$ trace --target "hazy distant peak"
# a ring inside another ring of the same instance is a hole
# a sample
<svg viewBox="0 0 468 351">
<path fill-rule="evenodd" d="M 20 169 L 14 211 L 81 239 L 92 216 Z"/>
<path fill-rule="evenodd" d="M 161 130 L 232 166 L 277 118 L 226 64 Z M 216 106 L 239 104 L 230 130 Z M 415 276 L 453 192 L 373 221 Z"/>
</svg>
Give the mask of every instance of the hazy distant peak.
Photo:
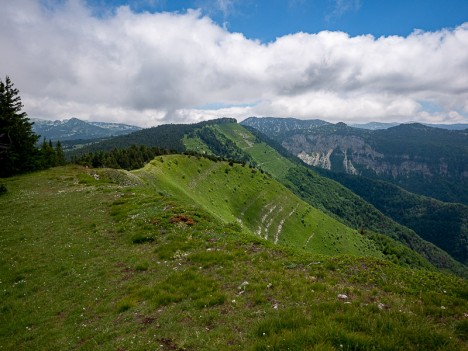
<svg viewBox="0 0 468 351">
<path fill-rule="evenodd" d="M 126 134 L 143 129 L 139 127 L 125 124 L 116 123 L 84 121 L 75 117 L 71 117 L 70 119 L 58 120 L 54 121 L 34 118 L 30 118 L 34 122 L 33 127 L 33 131 L 38 134 L 43 138 L 62 141 L 71 140 L 86 139 L 103 138 Z"/>
</svg>

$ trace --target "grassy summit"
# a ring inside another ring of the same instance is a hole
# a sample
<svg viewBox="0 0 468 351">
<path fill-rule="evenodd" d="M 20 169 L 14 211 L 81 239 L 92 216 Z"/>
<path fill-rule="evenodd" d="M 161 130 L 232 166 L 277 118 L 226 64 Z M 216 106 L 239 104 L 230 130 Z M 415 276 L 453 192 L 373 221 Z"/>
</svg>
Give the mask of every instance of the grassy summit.
<svg viewBox="0 0 468 351">
<path fill-rule="evenodd" d="M 311 239 L 311 253 L 303 249 L 303 236 L 293 236 L 294 229 L 304 225 L 294 213 L 285 220 L 276 246 L 273 239 L 279 225 L 278 218 L 273 220 L 267 240 L 252 232 L 261 222 L 253 209 L 264 210 L 275 201 L 285 208 L 279 218 L 286 218 L 292 205 L 300 215 L 305 213 L 309 206 L 282 193 L 281 202 L 273 196 L 285 190 L 260 172 L 254 173 L 248 167 L 181 156 L 171 156 L 155 161 L 142 170 L 130 172 L 103 169 L 97 170 L 74 167 L 58 168 L 5 180 L 8 192 L 0 197 L 0 350 L 339 350 L 465 350 L 468 346 L 468 285 L 466 280 L 430 271 L 406 269 L 376 257 L 360 255 L 376 252 L 372 247 L 351 239 L 354 231 L 336 225 L 329 218 L 321 230 L 313 226 L 323 215 L 312 211 L 304 217 L 305 228 L 316 230 L 318 237 L 353 255 L 335 255 L 333 250 Z M 257 202 L 252 194 L 265 191 L 267 203 Z"/>
</svg>

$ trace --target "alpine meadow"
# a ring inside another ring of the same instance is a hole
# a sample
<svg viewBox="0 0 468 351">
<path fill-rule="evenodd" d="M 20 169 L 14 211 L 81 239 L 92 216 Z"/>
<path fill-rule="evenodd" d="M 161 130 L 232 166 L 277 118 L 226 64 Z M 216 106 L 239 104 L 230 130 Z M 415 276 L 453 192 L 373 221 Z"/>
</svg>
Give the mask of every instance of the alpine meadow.
<svg viewBox="0 0 468 351">
<path fill-rule="evenodd" d="M 132 0 L 4 0 L 0 14 L 0 338 L 0 351 L 236 351 L 468 351 L 468 50 L 468 3 L 463 0 L 443 0 L 378 2 L 346 0 L 279 1 L 197 0 L 169 1 Z"/>
</svg>

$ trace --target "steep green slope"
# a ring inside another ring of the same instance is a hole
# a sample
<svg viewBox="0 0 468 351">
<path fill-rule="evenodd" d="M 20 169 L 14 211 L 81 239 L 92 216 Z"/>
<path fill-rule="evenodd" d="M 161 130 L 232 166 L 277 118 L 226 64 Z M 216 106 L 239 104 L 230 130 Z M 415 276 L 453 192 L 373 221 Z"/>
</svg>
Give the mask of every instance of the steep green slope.
<svg viewBox="0 0 468 351">
<path fill-rule="evenodd" d="M 468 325 L 466 321 L 468 284 L 465 280 L 434 272 L 406 269 L 375 258 L 331 257 L 290 250 L 243 233 L 234 225 L 227 225 L 198 206 L 185 195 L 179 197 L 179 188 L 152 181 L 147 186 L 137 174 L 114 170 L 64 167 L 4 180 L 8 192 L 0 197 L 0 346 L 4 350 L 247 350 L 466 350 L 468 346 Z"/>
<path fill-rule="evenodd" d="M 468 207 L 462 204 L 446 203 L 433 199 L 410 193 L 388 182 L 364 177 L 355 176 L 340 172 L 329 171 L 315 166 L 315 172 L 323 176 L 337 181 L 353 191 L 378 209 L 386 216 L 413 230 L 424 239 L 438 246 L 447 252 L 460 262 L 465 264 L 468 256 Z M 361 139 L 378 148 L 378 151 L 388 155 L 394 152 L 406 154 L 406 163 L 411 164 L 432 157 L 437 160 L 446 160 L 448 155 L 453 152 L 452 158 L 460 158 L 459 163 L 464 164 L 460 155 L 466 154 L 467 141 L 466 136 L 463 132 L 452 132 L 431 128 L 420 125 L 405 125 L 379 132 L 375 131 L 356 130 L 343 124 L 336 124 L 305 131 L 299 130 L 290 130 L 288 135 L 300 135 L 306 139 L 311 135 L 330 138 L 327 150 L 334 147 L 342 140 L 347 140 L 348 145 L 357 149 L 365 147 L 358 142 Z M 316 197 L 315 193 L 307 195 L 307 190 L 303 185 L 308 182 L 308 177 L 296 171 L 288 175 L 293 184 L 301 183 L 303 189 L 298 189 L 303 195 L 310 197 L 311 201 Z M 338 202 L 327 207 L 334 207 L 333 212 L 348 220 L 347 213 L 351 213 L 348 208 Z M 256 126 L 263 130 L 271 132 L 275 125 L 272 121 L 257 119 Z M 381 232 L 393 232 L 393 226 L 388 224 L 388 220 L 379 217 L 378 221 L 382 224 L 380 228 L 372 228 Z M 333 154 L 330 157 L 332 169 L 343 170 L 343 160 Z M 437 191 L 450 193 L 451 190 L 447 189 L 438 182 Z M 279 140 L 288 140 L 288 136 L 283 133 Z M 307 141 L 301 140 L 301 147 L 306 147 Z M 420 181 L 418 186 L 426 186 L 424 181 Z M 406 180 L 414 177 L 408 173 Z M 367 152 L 372 154 L 372 149 L 368 148 Z M 321 206 L 316 201 L 313 206 Z M 277 127 L 282 127 L 280 122 Z M 462 181 L 459 185 L 464 186 Z M 270 145 L 275 144 L 270 141 Z"/>
<path fill-rule="evenodd" d="M 322 254 L 351 254 L 355 255 L 383 257 L 372 241 L 334 219 L 317 210 L 299 199 L 286 188 L 271 177 L 255 169 L 233 163 L 215 162 L 201 157 L 172 155 L 157 158 L 135 173 L 149 184 L 156 183 L 159 188 L 166 187 L 180 196 L 187 196 L 223 222 L 241 226 L 245 231 L 279 244 L 289 245 Z"/>
<path fill-rule="evenodd" d="M 329 179 L 320 176 L 305 167 L 286 158 L 262 140 L 260 135 L 255 135 L 239 124 L 231 123 L 206 126 L 221 135 L 220 139 L 228 138 L 247 154 L 253 162 L 282 182 L 298 196 L 311 205 L 333 215 L 351 227 L 365 229 L 385 234 L 403 243 L 423 256 L 438 268 L 447 269 L 462 275 L 466 275 L 467 268 L 457 262 L 446 253 L 434 245 L 423 240 L 411 230 L 393 221 L 384 215 L 374 207 L 341 185 Z M 408 258 L 409 262 L 418 262 L 418 258 Z M 207 149 L 211 145 L 205 145 Z"/>
<path fill-rule="evenodd" d="M 382 181 L 332 172 L 323 171 L 319 170 L 320 174 L 336 180 L 372 204 L 386 215 L 413 230 L 426 240 L 433 243 L 447 252 L 464 264 L 468 264 L 468 207 L 462 204 L 446 203 L 427 197 L 410 193 L 392 184 Z"/>
<path fill-rule="evenodd" d="M 462 274 L 467 269 L 455 262 L 447 254 L 417 237 L 412 231 L 390 220 L 379 211 L 345 188 L 318 175 L 286 157 L 286 151 L 277 145 L 275 150 L 269 146 L 275 144 L 270 140 L 266 144 L 261 134 L 257 135 L 236 124 L 233 119 L 221 119 L 190 125 L 174 125 L 162 126 L 138 132 L 131 135 L 110 140 L 93 146 L 100 149 L 133 144 L 141 144 L 168 148 L 173 147 L 179 150 L 190 150 L 200 153 L 204 153 L 242 161 L 250 164 L 257 165 L 271 174 L 314 207 L 322 210 L 335 217 L 347 225 L 357 229 L 366 229 L 388 235 L 420 253 L 438 267 Z M 400 263 L 405 263 L 418 267 L 420 259 L 416 257 L 410 258 L 400 255 L 398 259 Z M 115 162 L 103 162 L 102 165 L 113 166 Z M 106 156 L 97 158 L 105 160 Z"/>
</svg>

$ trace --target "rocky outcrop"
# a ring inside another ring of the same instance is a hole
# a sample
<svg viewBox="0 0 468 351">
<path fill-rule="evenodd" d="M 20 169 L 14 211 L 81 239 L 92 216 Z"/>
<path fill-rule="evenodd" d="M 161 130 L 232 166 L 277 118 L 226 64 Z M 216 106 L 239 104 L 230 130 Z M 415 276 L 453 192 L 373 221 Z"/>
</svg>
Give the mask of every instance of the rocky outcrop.
<svg viewBox="0 0 468 351">
<path fill-rule="evenodd" d="M 419 124 L 402 125 L 384 130 L 366 130 L 349 127 L 343 123 L 318 127 L 314 129 L 291 131 L 283 135 L 280 141 L 283 147 L 309 165 L 326 169 L 334 172 L 365 176 L 369 178 L 389 181 L 412 192 L 433 197 L 446 202 L 456 202 L 468 204 L 468 131 L 448 130 L 433 128 Z"/>
<path fill-rule="evenodd" d="M 315 166 L 334 171 L 357 175 L 373 173 L 378 176 L 391 177 L 396 178 L 413 174 L 429 177 L 436 175 L 445 176 L 455 176 L 445 159 L 432 160 L 425 157 L 398 153 L 386 154 L 374 147 L 362 137 L 353 135 L 341 135 L 337 134 L 325 135 L 309 135 L 301 133 L 288 136 L 282 142 L 282 146 L 295 155 L 308 165 Z M 460 173 L 461 177 L 466 177 L 468 172 Z"/>
</svg>

